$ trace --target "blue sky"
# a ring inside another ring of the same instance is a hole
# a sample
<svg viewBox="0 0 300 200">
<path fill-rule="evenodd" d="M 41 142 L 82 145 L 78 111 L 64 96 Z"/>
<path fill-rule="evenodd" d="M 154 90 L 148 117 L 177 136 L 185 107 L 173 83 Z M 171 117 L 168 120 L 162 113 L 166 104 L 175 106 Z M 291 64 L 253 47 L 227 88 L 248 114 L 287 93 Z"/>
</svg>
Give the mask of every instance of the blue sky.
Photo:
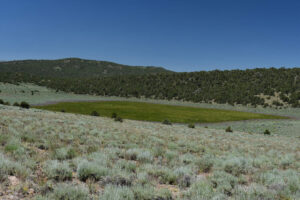
<svg viewBox="0 0 300 200">
<path fill-rule="evenodd" d="M 220 69 L 241 69 L 259 67 L 291 67 L 300 66 L 300 1 L 252 0 L 205 0 L 109 0 L 105 1 L 97 0 L 0 0 L 0 60 L 35 59 L 52 59 L 70 57 L 112 61 L 124 64 L 137 65 L 161 66 L 176 71 L 194 71 Z"/>
</svg>

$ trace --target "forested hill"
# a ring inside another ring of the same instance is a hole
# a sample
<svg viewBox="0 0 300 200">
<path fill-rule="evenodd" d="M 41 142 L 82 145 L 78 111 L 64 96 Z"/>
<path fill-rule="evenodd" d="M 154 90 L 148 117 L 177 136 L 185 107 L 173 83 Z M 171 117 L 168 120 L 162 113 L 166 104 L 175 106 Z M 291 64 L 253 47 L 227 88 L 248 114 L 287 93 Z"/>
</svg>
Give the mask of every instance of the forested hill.
<svg viewBox="0 0 300 200">
<path fill-rule="evenodd" d="M 67 59 L 51 60 L 24 60 L 16 61 L 0 62 L 0 73 L 6 73 L 10 72 L 17 73 L 25 73 L 29 75 L 49 77 L 72 78 L 88 78 L 105 77 L 119 75 L 133 75 L 152 74 L 166 72 L 171 72 L 163 68 L 159 67 L 128 66 L 111 62 L 90 60 L 86 60 L 77 58 L 65 58 Z"/>
<path fill-rule="evenodd" d="M 287 106 L 300 107 L 300 68 L 293 68 L 289 69 L 283 68 L 278 69 L 274 68 L 266 69 L 261 69 L 241 70 L 221 71 L 217 70 L 213 71 L 208 71 L 184 73 L 163 73 L 136 75 L 119 75 L 115 71 L 116 76 L 80 78 L 72 76 L 67 78 L 61 77 L 54 78 L 46 74 L 44 76 L 30 75 L 26 72 L 17 72 L 4 73 L 0 71 L 0 82 L 8 82 L 12 83 L 21 82 L 29 82 L 67 92 L 73 92 L 79 94 L 86 94 L 112 96 L 133 97 L 143 97 L 159 99 L 172 99 L 196 102 L 209 102 L 236 104 L 241 104 L 245 105 L 250 104 L 254 106 L 258 105 L 282 107 Z"/>
</svg>

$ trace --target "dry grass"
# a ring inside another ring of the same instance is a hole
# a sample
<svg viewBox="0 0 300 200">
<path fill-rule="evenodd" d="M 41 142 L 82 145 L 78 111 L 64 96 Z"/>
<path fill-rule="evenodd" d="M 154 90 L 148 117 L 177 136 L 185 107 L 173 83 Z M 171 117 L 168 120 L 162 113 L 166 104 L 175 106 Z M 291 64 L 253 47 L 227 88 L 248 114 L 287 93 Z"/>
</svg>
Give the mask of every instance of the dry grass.
<svg viewBox="0 0 300 200">
<path fill-rule="evenodd" d="M 1 188 L 3 195 L 12 195 L 18 199 L 24 198 L 31 199 L 63 199 L 67 196 L 71 199 L 152 199 L 156 198 L 165 199 L 175 198 L 180 199 L 210 199 L 214 198 L 229 199 L 298 199 L 300 194 L 300 139 L 281 135 L 266 136 L 261 134 L 234 131 L 230 133 L 220 130 L 198 127 L 191 129 L 183 125 L 175 125 L 169 126 L 155 123 L 126 120 L 122 123 L 115 122 L 109 118 L 87 116 L 63 113 L 57 113 L 32 109 L 26 110 L 15 107 L 0 106 L 0 150 L 1 154 L 0 173 L 2 179 Z M 11 175 L 18 179 L 17 185 L 10 183 Z"/>
</svg>

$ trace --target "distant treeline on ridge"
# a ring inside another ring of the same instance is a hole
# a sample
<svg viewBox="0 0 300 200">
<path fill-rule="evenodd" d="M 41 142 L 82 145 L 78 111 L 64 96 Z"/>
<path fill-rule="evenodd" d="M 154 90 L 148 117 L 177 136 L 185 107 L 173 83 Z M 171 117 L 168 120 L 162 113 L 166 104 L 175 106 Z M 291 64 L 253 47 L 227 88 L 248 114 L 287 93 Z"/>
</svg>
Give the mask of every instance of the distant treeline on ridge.
<svg viewBox="0 0 300 200">
<path fill-rule="evenodd" d="M 271 101 L 273 106 L 285 106 L 290 105 L 294 107 L 300 107 L 300 68 L 268 68 L 270 69 L 261 68 L 246 70 L 207 71 L 183 73 L 177 73 L 166 70 L 164 68 L 148 67 L 131 67 L 109 62 L 99 61 L 92 61 L 77 59 L 63 59 L 52 61 L 18 61 L 4 62 L 0 63 L 0 81 L 12 83 L 28 82 L 62 91 L 80 94 L 85 94 L 128 97 L 142 97 L 158 99 L 179 100 L 198 102 L 209 102 L 236 104 L 241 104 L 245 105 L 250 104 L 254 106 L 258 105 L 269 106 Z"/>
</svg>

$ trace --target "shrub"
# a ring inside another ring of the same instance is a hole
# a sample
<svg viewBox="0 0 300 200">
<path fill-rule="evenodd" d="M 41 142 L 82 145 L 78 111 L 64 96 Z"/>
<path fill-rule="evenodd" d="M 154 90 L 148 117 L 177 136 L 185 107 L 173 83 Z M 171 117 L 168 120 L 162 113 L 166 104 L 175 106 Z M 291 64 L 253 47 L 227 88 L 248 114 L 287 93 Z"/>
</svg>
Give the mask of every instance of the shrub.
<svg viewBox="0 0 300 200">
<path fill-rule="evenodd" d="M 180 167 L 174 170 L 174 173 L 179 177 L 177 181 L 178 185 L 182 188 L 186 187 L 190 187 L 192 180 L 193 169 L 191 167 L 183 166 L 185 167 Z"/>
<path fill-rule="evenodd" d="M 12 105 L 18 107 L 21 105 L 17 102 L 16 102 Z"/>
<path fill-rule="evenodd" d="M 167 119 L 166 119 L 161 123 L 167 125 L 172 125 L 172 123 Z"/>
<path fill-rule="evenodd" d="M 224 171 L 233 175 L 238 176 L 241 174 L 247 174 L 250 168 L 248 161 L 244 158 L 238 158 L 234 157 L 224 161 Z"/>
<path fill-rule="evenodd" d="M 233 131 L 229 125 L 225 130 L 227 132 L 233 132 Z"/>
<path fill-rule="evenodd" d="M 86 181 L 87 179 L 91 179 L 97 181 L 101 179 L 103 177 L 107 175 L 108 175 L 109 170 L 107 167 L 99 165 L 98 163 L 93 161 L 89 162 L 85 160 L 86 161 L 82 161 L 78 166 L 77 170 L 78 178 L 82 181 Z"/>
<path fill-rule="evenodd" d="M 9 136 L 4 134 L 0 134 L 0 145 L 4 146 L 5 145 L 6 145 L 9 140 Z"/>
<path fill-rule="evenodd" d="M 196 161 L 196 165 L 198 166 L 199 170 L 200 171 L 206 173 L 210 172 L 211 168 L 212 170 L 213 164 L 213 158 L 207 155 L 204 156 L 200 158 L 200 159 Z"/>
<path fill-rule="evenodd" d="M 35 134 L 31 133 L 24 133 L 25 134 L 22 134 L 21 139 L 24 143 L 25 142 L 33 143 L 38 139 Z"/>
<path fill-rule="evenodd" d="M 188 127 L 191 128 L 195 128 L 195 125 L 193 124 L 188 124 Z"/>
<path fill-rule="evenodd" d="M 20 107 L 28 109 L 30 108 L 30 106 L 27 102 L 23 101 L 20 103 Z"/>
<path fill-rule="evenodd" d="M 134 148 L 132 149 L 128 149 L 125 153 L 125 158 L 128 160 L 136 160 L 142 162 L 149 162 L 153 161 L 153 155 L 149 151 L 141 149 Z"/>
<path fill-rule="evenodd" d="M 4 150 L 7 152 L 13 152 L 17 150 L 18 149 L 18 145 L 19 144 L 11 143 L 6 145 Z"/>
<path fill-rule="evenodd" d="M 158 179 L 161 184 L 169 184 L 173 185 L 177 184 L 178 176 L 174 171 L 168 168 L 164 167 L 156 167 L 158 168 L 153 168 L 148 170 L 148 174 Z"/>
<path fill-rule="evenodd" d="M 117 116 L 114 120 L 114 121 L 119 122 L 123 122 L 123 119 L 119 116 Z"/>
<path fill-rule="evenodd" d="M 132 200 L 136 198 L 134 198 L 134 194 L 133 192 L 129 187 L 119 186 L 108 185 L 107 187 L 106 185 L 103 195 L 99 198 L 102 200 Z"/>
<path fill-rule="evenodd" d="M 264 132 L 264 135 L 271 135 L 271 133 L 267 128 Z"/>
<path fill-rule="evenodd" d="M 154 196 L 154 199 L 167 200 L 171 200 L 173 199 L 172 194 L 168 189 L 164 188 L 163 188 L 159 190 L 158 190 Z"/>
<path fill-rule="evenodd" d="M 4 102 L 1 98 L 0 100 L 0 104 L 4 104 Z"/>
<path fill-rule="evenodd" d="M 272 190 L 269 190 L 265 187 L 256 183 L 251 183 L 250 185 L 246 187 L 244 186 L 237 186 L 234 191 L 234 193 L 238 200 L 239 199 L 243 200 L 262 199 L 267 199 L 265 200 L 272 199 L 277 199 L 276 196 Z M 279 199 L 290 199 L 288 198 L 283 198 L 283 197 Z"/>
<path fill-rule="evenodd" d="M 12 161 L 8 159 L 3 155 L 0 152 L 0 179 L 2 179 L 9 175 L 20 176 L 25 177 L 28 173 L 28 171 L 24 166 L 17 162 Z"/>
<path fill-rule="evenodd" d="M 99 113 L 96 111 L 92 111 L 91 114 L 91 116 L 99 116 Z"/>
<path fill-rule="evenodd" d="M 183 154 L 179 156 L 179 159 L 182 163 L 186 164 L 190 164 L 194 162 L 196 160 L 196 156 L 194 156 L 194 155 L 190 153 L 185 153 L 187 154 Z"/>
<path fill-rule="evenodd" d="M 139 152 L 137 156 L 137 160 L 141 162 L 152 162 L 153 160 L 153 155 L 148 151 L 141 151 L 143 152 Z"/>
<path fill-rule="evenodd" d="M 284 169 L 289 169 L 287 168 L 291 167 L 292 164 L 295 163 L 295 160 L 293 156 L 289 154 L 284 155 L 286 156 L 281 157 L 280 161 L 279 162 L 280 167 L 282 167 Z"/>
<path fill-rule="evenodd" d="M 149 184 L 143 186 L 141 185 L 135 185 L 132 189 L 134 193 L 135 199 L 140 200 L 148 200 L 155 199 L 154 197 L 156 192 L 155 191 L 153 187 Z"/>
<path fill-rule="evenodd" d="M 11 102 L 5 102 L 2 104 L 7 105 L 8 105 L 9 107 L 10 103 Z"/>
<path fill-rule="evenodd" d="M 209 178 L 212 184 L 213 188 L 215 188 L 216 192 L 220 193 L 225 194 L 228 196 L 231 196 L 233 192 L 233 190 L 237 184 L 238 182 L 238 178 L 234 176 L 223 171 L 218 171 L 214 173 L 213 174 L 210 178 Z"/>
<path fill-rule="evenodd" d="M 64 109 L 60 109 L 62 110 L 60 111 L 64 113 L 66 111 Z"/>
<path fill-rule="evenodd" d="M 183 199 L 192 199 L 196 200 L 197 199 L 212 199 L 212 198 L 215 193 L 211 185 L 207 180 L 203 179 L 193 184 L 190 188 L 184 195 L 185 198 Z"/>
<path fill-rule="evenodd" d="M 50 199 L 59 200 L 88 200 L 89 198 L 89 192 L 88 188 L 82 186 L 70 184 L 58 184 L 54 189 L 54 190 L 50 196 Z"/>
<path fill-rule="evenodd" d="M 68 147 L 70 148 L 63 147 L 63 148 L 56 149 L 54 152 L 54 158 L 60 160 L 71 159 L 75 157 L 76 157 L 76 151 L 72 148 Z"/>
<path fill-rule="evenodd" d="M 44 171 L 48 178 L 58 180 L 56 181 L 60 181 L 71 180 L 72 178 L 72 171 L 69 166 L 69 165 L 66 161 L 60 162 L 56 160 L 52 160 L 45 163 L 44 167 Z"/>
<path fill-rule="evenodd" d="M 149 175 L 145 172 L 139 172 L 141 173 L 137 173 L 137 176 L 136 185 L 144 185 L 149 184 L 150 180 L 149 182 Z"/>
<path fill-rule="evenodd" d="M 117 118 L 117 113 L 113 112 L 115 113 L 112 113 L 111 118 Z"/>
<path fill-rule="evenodd" d="M 273 103 L 272 104 L 276 106 L 282 106 L 284 105 L 280 102 L 275 100 L 271 102 Z"/>
<path fill-rule="evenodd" d="M 138 155 L 140 150 L 138 149 L 128 149 L 125 153 L 125 158 L 128 160 L 137 160 L 137 155 Z"/>
<path fill-rule="evenodd" d="M 136 162 L 133 161 L 120 159 L 120 160 L 117 161 L 115 165 L 122 169 L 126 170 L 128 172 L 135 172 L 137 167 L 137 166 Z"/>
<path fill-rule="evenodd" d="M 133 182 L 133 177 L 131 173 L 129 172 L 123 171 L 119 169 L 115 169 L 115 168 L 110 172 L 110 176 L 105 177 L 103 181 L 102 182 L 106 184 L 109 184 L 121 186 L 131 186 Z"/>
</svg>

